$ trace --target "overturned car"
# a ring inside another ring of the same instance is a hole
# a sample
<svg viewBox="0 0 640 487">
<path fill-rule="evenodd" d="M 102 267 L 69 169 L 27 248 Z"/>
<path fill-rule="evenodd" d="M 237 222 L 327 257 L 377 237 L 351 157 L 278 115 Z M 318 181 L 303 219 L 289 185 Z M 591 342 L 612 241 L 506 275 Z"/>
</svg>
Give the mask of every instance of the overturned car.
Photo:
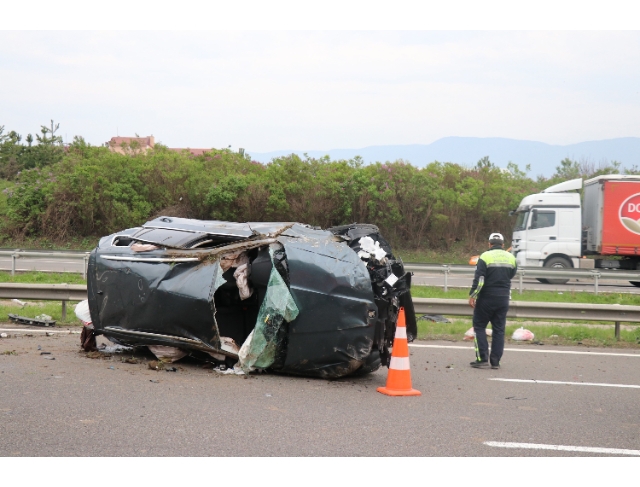
<svg viewBox="0 0 640 487">
<path fill-rule="evenodd" d="M 410 293 L 411 278 L 374 225 L 354 224 L 324 230 L 300 223 L 239 223 L 160 217 L 143 225 L 102 238 L 90 255 L 88 267 L 88 302 L 94 333 L 122 345 L 177 349 L 183 353 L 245 371 L 267 369 L 283 373 L 330 378 L 369 373 L 389 364 L 399 307 L 405 308 L 409 341 L 417 335 L 416 320 Z"/>
</svg>

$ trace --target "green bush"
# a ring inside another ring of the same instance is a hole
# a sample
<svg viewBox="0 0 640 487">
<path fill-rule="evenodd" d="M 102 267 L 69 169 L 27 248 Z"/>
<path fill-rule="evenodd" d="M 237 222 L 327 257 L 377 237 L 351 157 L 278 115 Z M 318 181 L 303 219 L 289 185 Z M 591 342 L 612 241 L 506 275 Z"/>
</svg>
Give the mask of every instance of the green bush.
<svg viewBox="0 0 640 487">
<path fill-rule="evenodd" d="M 80 238 L 105 235 L 140 224 L 153 217 L 161 215 L 236 221 L 295 221 L 326 227 L 355 222 L 375 223 L 393 245 L 400 248 L 436 248 L 448 250 L 455 242 L 467 242 L 469 248 L 495 230 L 509 235 L 512 224 L 507 211 L 516 207 L 522 197 L 538 190 L 541 183 L 530 179 L 513 164 L 509 172 L 497 168 L 485 158 L 472 168 L 450 163 L 434 162 L 421 169 L 403 161 L 364 165 L 361 159 L 339 160 L 304 158 L 293 155 L 273 159 L 269 164 L 260 164 L 243 155 L 226 150 L 214 150 L 196 158 L 186 151 L 179 153 L 159 145 L 147 153 L 134 150 L 125 155 L 112 152 L 107 147 L 92 147 L 77 137 L 57 163 L 21 171 L 6 192 L 6 202 L 0 208 L 5 217 L 0 231 L 6 240 L 41 239 L 61 243 Z"/>
</svg>

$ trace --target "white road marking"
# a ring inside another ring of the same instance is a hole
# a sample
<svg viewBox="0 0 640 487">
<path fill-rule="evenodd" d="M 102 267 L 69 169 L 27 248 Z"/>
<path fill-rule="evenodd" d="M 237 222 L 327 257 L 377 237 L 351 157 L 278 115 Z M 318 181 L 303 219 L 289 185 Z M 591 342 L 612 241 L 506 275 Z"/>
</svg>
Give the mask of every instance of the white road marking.
<svg viewBox="0 0 640 487">
<path fill-rule="evenodd" d="M 71 330 L 57 330 L 53 329 L 33 330 L 35 329 L 8 329 L 0 328 L 0 332 L 9 332 L 26 333 L 24 334 L 31 333 L 41 333 L 64 334 L 71 334 L 75 333 Z M 76 333 L 80 333 L 79 331 Z"/>
<path fill-rule="evenodd" d="M 543 349 L 506 348 L 505 348 L 504 351 L 517 352 L 546 353 L 565 354 L 590 355 L 597 356 L 610 356 L 633 357 L 640 357 L 640 353 L 630 354 L 632 353 L 610 353 L 600 352 L 578 351 L 551 350 Z M 474 347 L 464 346 L 429 345 L 410 343 L 409 347 L 428 348 L 458 349 L 474 351 Z"/>
<path fill-rule="evenodd" d="M 490 378 L 487 380 L 491 380 L 509 382 L 533 383 L 540 384 L 550 384 L 571 385 L 594 386 L 610 387 L 629 388 L 636 388 L 640 389 L 640 385 L 613 384 L 605 383 L 572 382 L 562 381 L 550 381 L 530 379 L 519 379 L 497 378 Z"/>
<path fill-rule="evenodd" d="M 523 443 L 500 442 L 488 441 L 483 443 L 488 446 L 504 448 L 527 449 L 552 450 L 559 451 L 581 452 L 590 453 L 599 453 L 617 455 L 625 455 L 640 456 L 640 450 L 623 449 L 613 448 L 587 447 L 576 446 L 554 445 L 543 444 Z"/>
</svg>

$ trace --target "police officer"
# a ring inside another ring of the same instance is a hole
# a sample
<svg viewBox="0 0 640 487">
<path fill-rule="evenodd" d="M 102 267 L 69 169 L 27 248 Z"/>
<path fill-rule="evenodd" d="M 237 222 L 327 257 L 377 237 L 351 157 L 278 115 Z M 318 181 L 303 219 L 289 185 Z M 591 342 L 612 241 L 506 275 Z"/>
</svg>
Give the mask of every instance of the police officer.
<svg viewBox="0 0 640 487">
<path fill-rule="evenodd" d="M 511 253 L 504 251 L 504 237 L 499 233 L 492 233 L 489 237 L 490 250 L 484 253 L 479 257 L 472 286 L 470 291 L 469 304 L 474 309 L 473 326 L 476 338 L 475 342 L 476 360 L 469 365 L 473 367 L 499 369 L 504 347 L 504 339 L 506 324 L 506 317 L 509 307 L 511 280 L 516 274 L 517 266 L 515 257 Z M 492 342 L 490 355 L 486 333 L 486 327 L 490 321 L 492 325 Z"/>
</svg>

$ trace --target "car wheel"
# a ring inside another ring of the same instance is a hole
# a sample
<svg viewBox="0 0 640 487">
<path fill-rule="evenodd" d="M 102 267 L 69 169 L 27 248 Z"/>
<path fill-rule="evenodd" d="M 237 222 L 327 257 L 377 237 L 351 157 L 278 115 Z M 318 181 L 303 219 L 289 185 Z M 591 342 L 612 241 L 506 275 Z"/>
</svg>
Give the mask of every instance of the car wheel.
<svg viewBox="0 0 640 487">
<path fill-rule="evenodd" d="M 573 268 L 572 263 L 566 259 L 562 257 L 554 257 L 547 260 L 544 265 L 545 268 L 564 269 L 569 269 Z M 566 284 L 570 279 L 545 279 L 547 284 Z"/>
<path fill-rule="evenodd" d="M 640 281 L 629 281 L 630 283 L 636 287 L 640 287 Z"/>
</svg>

